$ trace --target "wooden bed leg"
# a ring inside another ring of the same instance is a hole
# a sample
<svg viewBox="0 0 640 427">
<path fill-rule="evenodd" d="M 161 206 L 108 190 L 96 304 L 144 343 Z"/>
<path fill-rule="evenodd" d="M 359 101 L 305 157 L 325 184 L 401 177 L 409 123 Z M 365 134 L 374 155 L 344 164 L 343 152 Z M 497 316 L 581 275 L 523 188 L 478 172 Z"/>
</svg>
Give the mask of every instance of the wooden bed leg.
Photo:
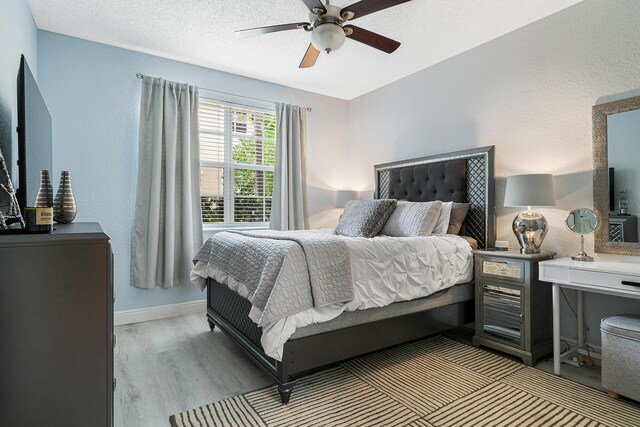
<svg viewBox="0 0 640 427">
<path fill-rule="evenodd" d="M 619 394 L 613 391 L 608 391 L 608 396 L 611 398 L 615 399 L 619 399 Z"/>
<path fill-rule="evenodd" d="M 213 322 L 209 319 L 207 319 L 210 329 L 212 332 L 215 328 L 215 323 Z"/>
<path fill-rule="evenodd" d="M 288 404 L 290 399 L 291 394 L 293 389 L 293 385 L 280 385 L 279 383 L 278 387 L 278 391 L 281 399 L 282 404 Z"/>
</svg>

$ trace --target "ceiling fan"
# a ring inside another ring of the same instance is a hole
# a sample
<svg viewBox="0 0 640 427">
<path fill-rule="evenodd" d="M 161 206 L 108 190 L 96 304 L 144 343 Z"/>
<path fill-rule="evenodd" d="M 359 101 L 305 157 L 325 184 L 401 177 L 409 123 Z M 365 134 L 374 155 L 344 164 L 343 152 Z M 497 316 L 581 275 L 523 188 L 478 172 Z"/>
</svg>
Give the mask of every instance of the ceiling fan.
<svg viewBox="0 0 640 427">
<path fill-rule="evenodd" d="M 344 44 L 346 37 L 391 54 L 400 46 L 400 42 L 388 38 L 381 35 L 347 23 L 351 20 L 392 7 L 411 0 L 363 0 L 343 8 L 333 5 L 327 0 L 323 4 L 321 0 L 301 0 L 310 9 L 309 22 L 301 22 L 246 29 L 235 31 L 239 35 L 256 35 L 298 29 L 302 29 L 311 33 L 311 42 L 298 68 L 308 68 L 314 65 L 321 51 L 329 53 L 338 49 Z"/>
</svg>

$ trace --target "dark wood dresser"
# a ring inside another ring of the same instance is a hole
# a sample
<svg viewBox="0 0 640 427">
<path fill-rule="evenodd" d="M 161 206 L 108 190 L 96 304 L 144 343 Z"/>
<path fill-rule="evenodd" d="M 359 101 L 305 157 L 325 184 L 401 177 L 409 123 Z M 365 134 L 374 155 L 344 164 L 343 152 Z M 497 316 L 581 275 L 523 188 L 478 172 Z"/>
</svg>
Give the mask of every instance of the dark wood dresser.
<svg viewBox="0 0 640 427">
<path fill-rule="evenodd" d="M 109 427 L 113 425 L 113 393 L 115 386 L 113 374 L 113 270 L 112 254 L 109 238 L 97 223 L 76 223 L 67 225 L 56 224 L 53 234 L 0 235 L 0 426 L 82 426 Z"/>
</svg>

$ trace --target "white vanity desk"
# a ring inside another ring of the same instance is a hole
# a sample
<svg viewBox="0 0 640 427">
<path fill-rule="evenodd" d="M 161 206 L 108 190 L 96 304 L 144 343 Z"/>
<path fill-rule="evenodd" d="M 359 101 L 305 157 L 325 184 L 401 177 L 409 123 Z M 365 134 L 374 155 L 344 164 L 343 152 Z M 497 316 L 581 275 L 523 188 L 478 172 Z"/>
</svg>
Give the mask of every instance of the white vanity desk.
<svg viewBox="0 0 640 427">
<path fill-rule="evenodd" d="M 585 347 L 584 324 L 583 292 L 592 292 L 629 298 L 640 299 L 640 257 L 598 254 L 593 262 L 584 262 L 574 261 L 570 258 L 561 258 L 545 261 L 539 263 L 539 279 L 553 284 L 552 291 L 553 313 L 553 332 L 554 374 L 560 375 L 562 361 L 576 354 L 579 349 Z M 560 325 L 560 288 L 572 289 L 577 291 L 577 347 L 561 354 Z M 621 313 L 610 313 L 613 315 Z"/>
</svg>

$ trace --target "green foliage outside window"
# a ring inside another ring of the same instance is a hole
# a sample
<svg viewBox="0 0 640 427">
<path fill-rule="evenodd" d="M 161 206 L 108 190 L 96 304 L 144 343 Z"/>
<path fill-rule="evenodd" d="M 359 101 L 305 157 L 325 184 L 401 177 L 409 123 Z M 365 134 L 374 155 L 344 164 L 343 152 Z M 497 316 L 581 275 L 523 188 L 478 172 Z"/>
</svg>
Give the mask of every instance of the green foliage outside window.
<svg viewBox="0 0 640 427">
<path fill-rule="evenodd" d="M 234 222 L 268 222 L 270 217 L 273 185 L 273 172 L 234 168 Z M 253 129 L 250 136 L 245 137 L 236 134 L 233 139 L 232 154 L 233 162 L 242 168 L 241 164 L 275 166 L 275 115 L 260 115 L 258 121 L 253 114 L 248 114 L 241 117 L 247 121 L 240 126 L 234 123 L 233 130 Z M 224 196 L 201 196 L 203 223 L 224 223 Z"/>
</svg>

